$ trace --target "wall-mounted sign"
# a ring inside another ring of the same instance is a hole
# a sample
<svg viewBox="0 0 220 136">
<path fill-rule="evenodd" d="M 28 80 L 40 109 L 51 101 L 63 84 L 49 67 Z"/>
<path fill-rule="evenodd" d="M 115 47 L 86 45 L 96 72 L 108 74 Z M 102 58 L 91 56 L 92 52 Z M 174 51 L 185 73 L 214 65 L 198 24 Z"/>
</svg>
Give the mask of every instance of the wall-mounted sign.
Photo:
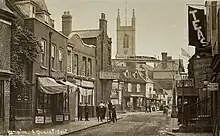
<svg viewBox="0 0 220 136">
<path fill-rule="evenodd" d="M 52 123 L 52 117 L 45 117 L 45 123 Z"/>
<path fill-rule="evenodd" d="M 64 118 L 65 121 L 69 120 L 69 115 L 65 115 Z"/>
<path fill-rule="evenodd" d="M 100 74 L 100 79 L 110 79 L 114 80 L 115 79 L 119 79 L 119 73 L 111 72 L 105 72 L 101 71 Z"/>
<path fill-rule="evenodd" d="M 193 87 L 194 85 L 194 80 L 192 79 L 188 79 L 184 80 L 178 80 L 177 83 L 177 87 Z"/>
<path fill-rule="evenodd" d="M 56 115 L 56 121 L 63 121 L 63 115 Z"/>
<path fill-rule="evenodd" d="M 218 91 L 218 83 L 209 83 L 207 86 L 208 91 Z"/>
<path fill-rule="evenodd" d="M 35 119 L 35 123 L 38 124 L 43 124 L 44 122 L 44 116 L 36 116 Z"/>
</svg>

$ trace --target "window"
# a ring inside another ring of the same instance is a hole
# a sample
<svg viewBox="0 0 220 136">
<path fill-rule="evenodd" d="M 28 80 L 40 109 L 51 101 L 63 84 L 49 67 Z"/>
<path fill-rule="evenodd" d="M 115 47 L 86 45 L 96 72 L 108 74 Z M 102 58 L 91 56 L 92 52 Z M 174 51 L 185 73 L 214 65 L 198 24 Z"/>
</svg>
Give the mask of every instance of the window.
<svg viewBox="0 0 220 136">
<path fill-rule="evenodd" d="M 32 80 L 32 65 L 33 67 L 32 62 L 27 62 L 25 66 L 24 74 L 25 76 L 25 80 L 30 82 L 31 84 Z"/>
<path fill-rule="evenodd" d="M 124 48 L 129 48 L 129 37 L 126 33 L 124 36 L 123 45 Z"/>
<path fill-rule="evenodd" d="M 78 55 L 76 53 L 74 56 L 74 74 L 78 75 L 79 74 L 78 65 Z"/>
<path fill-rule="evenodd" d="M 137 84 L 137 92 L 140 92 L 140 84 Z"/>
<path fill-rule="evenodd" d="M 49 22 L 49 16 L 45 14 L 44 15 L 46 24 L 47 23 Z"/>
<path fill-rule="evenodd" d="M 32 5 L 30 5 L 30 17 L 33 18 L 35 17 L 35 14 L 36 10 L 34 6 Z"/>
<path fill-rule="evenodd" d="M 43 66 L 46 66 L 46 48 L 47 44 L 46 40 L 42 40 L 41 43 L 41 47 L 42 51 L 41 56 L 41 62 Z"/>
<path fill-rule="evenodd" d="M 68 93 L 63 93 L 63 112 L 69 112 L 69 93 L 67 92 Z"/>
<path fill-rule="evenodd" d="M 55 60 L 56 56 L 55 58 L 56 54 L 56 46 L 53 44 L 51 47 L 51 53 L 52 61 L 51 59 L 52 63 L 52 68 L 55 69 L 55 63 L 56 65 Z"/>
<path fill-rule="evenodd" d="M 72 48 L 69 48 L 68 46 L 67 60 L 67 72 L 72 72 Z"/>
<path fill-rule="evenodd" d="M 132 92 L 132 84 L 130 83 L 128 83 L 128 92 Z"/>
<path fill-rule="evenodd" d="M 63 50 L 61 49 L 59 49 L 59 69 L 60 71 L 63 70 Z"/>
<path fill-rule="evenodd" d="M 92 59 L 88 59 L 88 65 L 87 76 L 91 76 L 92 74 Z"/>
<path fill-rule="evenodd" d="M 83 57 L 82 65 L 81 74 L 84 76 L 86 76 L 86 57 Z"/>
<path fill-rule="evenodd" d="M 3 108 L 4 104 L 3 106 L 3 101 L 4 95 L 3 97 L 4 86 L 3 85 L 4 81 L 0 80 L 0 118 L 4 117 L 3 116 Z"/>
</svg>

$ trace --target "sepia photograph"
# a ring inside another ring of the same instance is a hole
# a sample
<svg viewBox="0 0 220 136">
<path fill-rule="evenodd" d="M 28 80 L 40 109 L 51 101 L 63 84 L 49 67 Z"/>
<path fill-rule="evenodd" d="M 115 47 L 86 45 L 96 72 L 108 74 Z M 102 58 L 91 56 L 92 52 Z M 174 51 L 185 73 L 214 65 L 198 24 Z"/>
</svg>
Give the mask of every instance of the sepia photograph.
<svg viewBox="0 0 220 136">
<path fill-rule="evenodd" d="M 220 80 L 220 40 L 220 5 L 220 1 L 215 0 L 0 0 L 0 136 L 220 136 L 220 90 L 219 86 Z"/>
</svg>

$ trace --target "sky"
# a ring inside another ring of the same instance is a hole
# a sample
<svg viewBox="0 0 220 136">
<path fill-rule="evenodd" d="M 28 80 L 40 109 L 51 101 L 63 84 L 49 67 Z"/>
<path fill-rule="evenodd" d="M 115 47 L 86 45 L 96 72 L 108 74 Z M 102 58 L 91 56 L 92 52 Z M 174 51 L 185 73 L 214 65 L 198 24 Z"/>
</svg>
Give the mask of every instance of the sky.
<svg viewBox="0 0 220 136">
<path fill-rule="evenodd" d="M 192 56 L 194 52 L 194 48 L 188 45 L 188 35 L 187 4 L 197 4 L 204 5 L 204 0 L 127 0 L 127 22 L 130 26 L 132 14 L 132 10 L 135 9 L 136 23 L 136 55 L 155 56 L 155 55 L 161 59 L 161 52 L 168 52 L 168 55 L 174 58 L 180 58 L 184 60 L 186 66 L 188 62 L 188 58 L 180 56 L 180 52 L 181 48 L 185 49 Z M 122 25 L 125 21 L 125 6 L 126 0 L 60 0 L 45 0 L 49 11 L 51 13 L 51 17 L 55 20 L 55 29 L 61 30 L 61 17 L 64 11 L 70 11 L 73 18 L 73 30 L 90 29 L 99 29 L 99 20 L 101 13 L 105 13 L 108 21 L 108 33 L 109 37 L 112 37 L 112 57 L 114 58 L 116 51 L 116 25 L 117 9 L 120 9 L 120 14 Z M 199 8 L 204 8 L 200 6 Z"/>
</svg>

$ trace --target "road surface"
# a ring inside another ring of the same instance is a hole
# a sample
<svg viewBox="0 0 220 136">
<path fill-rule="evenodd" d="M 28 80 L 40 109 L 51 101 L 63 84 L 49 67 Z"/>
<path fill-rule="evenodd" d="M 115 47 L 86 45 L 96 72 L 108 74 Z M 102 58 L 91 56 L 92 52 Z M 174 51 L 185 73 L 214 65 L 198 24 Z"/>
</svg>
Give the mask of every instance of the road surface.
<svg viewBox="0 0 220 136">
<path fill-rule="evenodd" d="M 128 116 L 120 120 L 116 123 L 109 123 L 105 124 L 92 128 L 81 131 L 76 133 L 70 134 L 68 135 L 71 136 L 166 136 L 166 129 L 167 131 L 166 125 L 167 127 L 169 122 L 168 119 L 170 119 L 166 116 L 162 115 L 162 112 L 158 112 L 147 114 L 149 113 L 142 113 L 144 112 L 140 113 L 129 114 Z"/>
</svg>

